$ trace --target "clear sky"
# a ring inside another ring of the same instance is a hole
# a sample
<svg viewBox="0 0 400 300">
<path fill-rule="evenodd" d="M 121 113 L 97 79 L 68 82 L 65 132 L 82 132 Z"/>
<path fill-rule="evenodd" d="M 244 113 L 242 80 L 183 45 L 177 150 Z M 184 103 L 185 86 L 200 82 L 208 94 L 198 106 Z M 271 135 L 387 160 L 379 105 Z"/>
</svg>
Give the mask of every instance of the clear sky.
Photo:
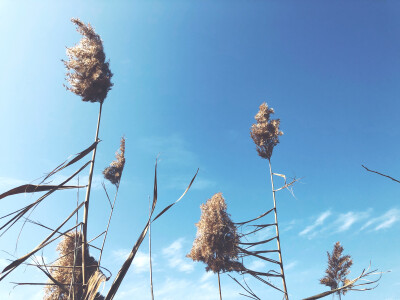
<svg viewBox="0 0 400 300">
<path fill-rule="evenodd" d="M 152 194 L 155 159 L 159 153 L 159 210 L 179 197 L 198 168 L 199 174 L 192 189 L 182 201 L 153 225 L 154 285 L 156 299 L 218 299 L 216 275 L 206 274 L 203 263 L 193 263 L 184 256 L 190 251 L 200 213 L 199 206 L 215 193 L 222 192 L 233 220 L 239 222 L 255 217 L 273 206 L 267 163 L 257 155 L 249 130 L 259 106 L 264 101 L 274 108 L 284 134 L 271 159 L 275 172 L 302 179 L 294 187 L 295 199 L 285 190 L 277 195 L 282 248 L 289 293 L 294 300 L 328 290 L 319 283 L 327 264 L 326 251 L 331 251 L 335 242 L 340 241 L 354 261 L 350 277 L 355 277 L 372 261 L 372 268 L 391 272 L 384 275 L 377 289 L 369 292 L 351 292 L 344 299 L 399 299 L 400 277 L 400 184 L 365 171 L 361 164 L 399 178 L 400 40 L 400 1 L 91 1 L 0 1 L 0 57 L 1 61 L 0 78 L 0 192 L 35 179 L 51 170 L 69 156 L 82 150 L 93 142 L 98 109 L 98 104 L 85 103 L 63 87 L 65 70 L 60 59 L 66 59 L 65 47 L 74 45 L 80 38 L 69 18 L 76 17 L 92 24 L 103 39 L 113 76 L 114 86 L 104 104 L 95 172 L 95 182 L 89 214 L 89 233 L 92 238 L 104 230 L 108 215 L 107 201 L 101 187 L 101 171 L 113 159 L 122 135 L 126 135 L 126 166 L 103 260 L 104 264 L 115 274 L 144 226 L 148 212 L 148 195 Z M 118 299 L 150 299 L 147 259 L 147 242 L 145 240 L 120 290 Z M 64 219 L 75 206 L 76 192 L 62 191 L 51 197 L 32 214 L 31 218 L 53 227 Z M 41 287 L 14 287 L 10 282 L 43 282 L 47 279 L 38 271 L 23 268 L 0 283 L 0 299 L 41 299 Z M 18 256 L 39 243 L 49 232 L 28 224 L 22 232 L 19 247 L 15 253 L 15 237 L 20 227 L 0 237 L 0 248 Z M 23 195 L 1 200 L 1 215 L 34 200 L 35 196 Z M 226 299 L 239 299 L 241 290 L 227 275 L 222 275 L 222 289 Z M 249 280 L 262 299 L 280 299 L 279 295 L 266 286 Z M 55 258 L 54 246 L 43 253 L 48 262 Z M 269 271 L 271 266 L 250 260 L 254 267 Z M 4 266 L 10 256 L 2 252 L 0 265 Z M 55 179 L 60 180 L 77 168 L 73 167 Z M 267 231 L 256 238 L 274 235 Z M 80 179 L 87 179 L 87 169 Z"/>
</svg>

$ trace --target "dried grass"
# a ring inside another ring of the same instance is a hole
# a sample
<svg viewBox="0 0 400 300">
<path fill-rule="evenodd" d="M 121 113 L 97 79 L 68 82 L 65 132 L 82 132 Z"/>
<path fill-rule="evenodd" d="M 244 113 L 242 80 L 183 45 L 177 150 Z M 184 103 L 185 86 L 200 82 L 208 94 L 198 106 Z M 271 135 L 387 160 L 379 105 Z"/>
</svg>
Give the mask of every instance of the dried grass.
<svg viewBox="0 0 400 300">
<path fill-rule="evenodd" d="M 221 193 L 217 193 L 204 204 L 201 205 L 202 214 L 200 220 L 196 225 L 198 229 L 196 238 L 190 253 L 186 256 L 195 261 L 203 261 L 206 265 L 206 270 L 216 273 L 243 270 L 243 265 L 237 260 L 239 252 L 238 248 L 239 238 L 235 224 L 231 220 L 230 216 L 227 212 L 227 205 Z"/>
<path fill-rule="evenodd" d="M 119 152 L 117 151 L 115 155 L 116 156 L 116 160 L 111 162 L 110 166 L 104 169 L 103 174 L 105 179 L 109 180 L 114 185 L 118 186 L 121 178 L 123 169 L 125 164 L 125 139 L 123 136 L 121 139 L 120 145 Z"/>
<path fill-rule="evenodd" d="M 274 112 L 273 108 L 269 108 L 265 102 L 260 105 L 259 110 L 255 117 L 257 123 L 252 125 L 250 134 L 253 140 L 256 145 L 258 154 L 263 158 L 270 160 L 274 148 L 279 142 L 279 136 L 283 135 L 283 132 L 279 130 L 280 120 L 278 119 L 271 120 L 270 117 Z"/>
<path fill-rule="evenodd" d="M 71 20 L 77 27 L 77 31 L 83 36 L 78 45 L 67 49 L 68 61 L 63 61 L 68 71 L 66 79 L 70 85 L 67 89 L 81 97 L 83 101 L 97 102 L 102 103 L 107 96 L 108 92 L 114 84 L 111 82 L 112 74 L 109 68 L 109 62 L 105 62 L 105 55 L 101 38 L 94 30 L 90 24 L 86 25 L 76 17 Z"/>
</svg>

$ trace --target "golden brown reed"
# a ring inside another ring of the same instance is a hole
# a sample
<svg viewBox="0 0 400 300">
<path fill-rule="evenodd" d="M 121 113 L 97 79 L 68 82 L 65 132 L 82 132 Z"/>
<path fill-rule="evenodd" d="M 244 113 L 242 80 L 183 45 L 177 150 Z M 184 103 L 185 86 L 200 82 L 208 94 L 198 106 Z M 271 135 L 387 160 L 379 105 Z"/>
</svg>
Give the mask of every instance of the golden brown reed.
<svg viewBox="0 0 400 300">
<path fill-rule="evenodd" d="M 45 293 L 44 300 L 65 300 L 72 299 L 73 297 L 69 295 L 70 286 L 71 282 L 75 283 L 71 290 L 71 294 L 74 292 L 74 299 L 81 299 L 83 295 L 81 264 L 82 262 L 82 252 L 80 249 L 74 250 L 82 244 L 82 234 L 72 231 L 63 237 L 62 241 L 57 245 L 57 249 L 60 258 L 50 267 L 50 273 L 52 277 L 63 285 L 64 289 L 57 285 L 47 285 L 45 288 Z M 97 261 L 89 255 L 89 251 L 87 249 L 86 266 L 86 271 L 89 277 L 95 273 L 97 269 Z M 103 299 L 101 295 L 97 295 L 95 299 Z"/>
<path fill-rule="evenodd" d="M 105 60 L 105 55 L 101 38 L 94 30 L 90 24 L 86 25 L 77 18 L 70 19 L 77 27 L 77 31 L 83 36 L 79 43 L 73 47 L 67 48 L 66 52 L 69 59 L 68 61 L 63 61 L 68 71 L 66 75 L 66 79 L 70 85 L 67 89 L 80 96 L 81 96 L 83 101 L 97 102 L 102 103 L 106 97 L 108 92 L 114 84 L 111 81 L 112 74 L 109 68 L 109 62 Z"/>
<path fill-rule="evenodd" d="M 328 251 L 327 253 L 328 259 L 328 266 L 325 272 L 327 274 L 321 280 L 320 278 L 320 283 L 329 287 L 334 290 L 340 287 L 340 285 L 347 285 L 350 281 L 346 277 L 350 272 L 350 267 L 352 266 L 353 262 L 350 255 L 346 255 L 342 256 L 342 253 L 344 249 L 341 245 L 340 242 L 336 242 L 333 250 L 331 255 Z M 343 294 L 348 290 L 344 289 L 337 292 L 338 295 Z"/>
<path fill-rule="evenodd" d="M 221 192 L 217 193 L 204 204 L 201 205 L 202 214 L 200 220 L 196 225 L 198 229 L 196 238 L 190 253 L 186 256 L 195 261 L 202 261 L 207 265 L 205 270 L 216 273 L 243 270 L 243 265 L 237 260 L 238 256 L 238 249 L 239 237 L 235 226 L 226 210 L 227 206 Z"/>
<path fill-rule="evenodd" d="M 120 145 L 119 152 L 117 151 L 115 155 L 116 156 L 116 160 L 111 162 L 110 166 L 104 169 L 103 173 L 104 177 L 108 180 L 113 184 L 118 186 L 121 178 L 123 169 L 125 164 L 125 139 L 123 136 L 121 139 Z"/>
<path fill-rule="evenodd" d="M 283 132 L 279 130 L 280 119 L 270 120 L 271 114 L 275 114 L 273 108 L 269 108 L 265 102 L 260 105 L 259 110 L 255 117 L 257 123 L 252 125 L 250 133 L 253 140 L 257 147 L 257 151 L 259 155 L 263 158 L 270 159 L 272 155 L 273 149 L 279 142 L 279 136 L 283 135 Z"/>
</svg>

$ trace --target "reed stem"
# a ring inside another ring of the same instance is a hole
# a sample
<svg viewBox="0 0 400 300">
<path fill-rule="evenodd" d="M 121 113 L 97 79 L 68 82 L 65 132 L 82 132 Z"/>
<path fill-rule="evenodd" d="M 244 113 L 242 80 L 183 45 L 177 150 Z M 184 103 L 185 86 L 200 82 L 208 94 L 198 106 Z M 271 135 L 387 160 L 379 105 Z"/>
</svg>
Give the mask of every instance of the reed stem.
<svg viewBox="0 0 400 300">
<path fill-rule="evenodd" d="M 280 240 L 278 224 L 277 210 L 276 205 L 276 201 L 274 185 L 273 176 L 270 159 L 269 160 L 268 158 L 271 181 L 273 198 L 274 208 L 275 224 L 277 240 L 277 244 L 279 259 L 282 277 L 283 286 L 284 294 L 285 292 L 284 299 L 289 300 L 287 290 L 285 277 L 283 265 L 282 255 L 281 251 Z"/>
<path fill-rule="evenodd" d="M 98 261 L 98 266 L 100 269 L 100 264 L 104 247 L 106 240 L 109 228 L 109 227 L 113 213 L 113 212 L 115 205 L 117 197 L 117 196 L 119 189 L 119 182 L 116 189 L 116 191 L 113 202 L 111 209 L 111 210 L 108 222 L 104 236 L 100 253 Z"/>
<path fill-rule="evenodd" d="M 149 261 L 150 275 L 150 279 L 151 295 L 151 299 L 154 300 L 153 284 L 152 271 L 152 267 L 151 250 L 151 221 L 149 224 Z M 151 205 L 150 196 L 149 199 L 149 216 L 151 219 Z"/>
<path fill-rule="evenodd" d="M 88 279 L 86 275 L 86 261 L 87 236 L 87 229 L 88 217 L 89 203 L 91 187 L 94 167 L 97 145 L 93 150 L 92 158 L 91 163 L 89 174 L 88 184 L 86 194 L 84 209 L 83 227 L 82 236 L 82 281 L 84 287 L 86 284 Z M 99 130 L 102 110 L 102 103 L 100 103 L 98 118 L 95 141 L 98 141 Z"/>
<path fill-rule="evenodd" d="M 219 290 L 220 300 L 222 300 L 221 283 L 220 285 L 220 272 L 218 272 L 218 280 Z"/>
</svg>

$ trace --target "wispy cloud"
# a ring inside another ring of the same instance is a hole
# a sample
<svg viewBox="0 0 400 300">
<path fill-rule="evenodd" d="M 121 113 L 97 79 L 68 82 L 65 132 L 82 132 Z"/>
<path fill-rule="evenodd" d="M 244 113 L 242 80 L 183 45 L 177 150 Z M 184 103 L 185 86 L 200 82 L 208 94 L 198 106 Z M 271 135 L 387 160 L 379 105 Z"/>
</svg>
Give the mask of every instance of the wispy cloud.
<svg viewBox="0 0 400 300">
<path fill-rule="evenodd" d="M 329 210 L 320 214 L 318 217 L 314 222 L 314 223 L 308 226 L 302 231 L 298 234 L 301 236 L 308 236 L 306 237 L 310 238 L 316 235 L 315 229 L 323 225 L 325 220 L 332 214 L 330 210 Z"/>
<path fill-rule="evenodd" d="M 149 258 L 148 254 L 144 252 L 139 250 L 136 254 L 131 266 L 130 270 L 131 270 L 135 273 L 141 273 L 148 272 L 149 270 Z M 131 250 L 125 249 L 124 249 L 113 250 L 112 254 L 115 260 L 119 263 L 121 263 L 125 261 L 129 254 Z M 154 255 L 152 255 L 152 262 L 154 266 L 156 264 Z"/>
<path fill-rule="evenodd" d="M 349 230 L 353 224 L 354 224 L 369 217 L 371 212 L 371 210 L 366 210 L 368 211 L 360 212 L 348 212 L 343 214 L 339 214 L 339 215 L 335 222 L 335 226 L 337 229 L 338 227 L 337 232 L 343 232 Z"/>
<path fill-rule="evenodd" d="M 396 222 L 400 221 L 400 210 L 396 208 L 392 208 L 382 215 L 378 217 L 370 219 L 371 220 L 367 221 L 361 229 L 362 230 L 369 228 L 374 231 L 378 231 L 383 229 L 387 229 L 393 226 Z"/>
<path fill-rule="evenodd" d="M 181 238 L 175 241 L 167 247 L 162 250 L 163 255 L 165 256 L 168 261 L 168 265 L 172 268 L 178 269 L 179 271 L 187 273 L 191 273 L 194 269 L 194 263 L 185 257 L 185 253 L 183 251 L 183 246 L 184 240 L 185 239 Z"/>
</svg>

